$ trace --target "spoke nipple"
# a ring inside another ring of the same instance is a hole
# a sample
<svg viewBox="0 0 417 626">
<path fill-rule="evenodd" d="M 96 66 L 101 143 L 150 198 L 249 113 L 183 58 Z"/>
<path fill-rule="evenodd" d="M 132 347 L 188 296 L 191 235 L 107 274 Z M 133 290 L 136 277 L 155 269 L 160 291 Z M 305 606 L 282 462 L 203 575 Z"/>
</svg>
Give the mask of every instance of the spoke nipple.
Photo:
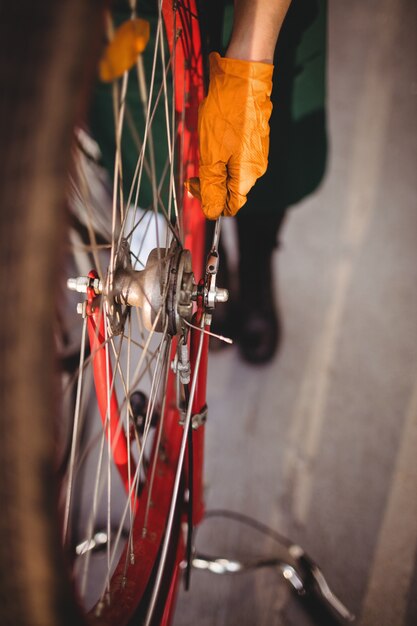
<svg viewBox="0 0 417 626">
<path fill-rule="evenodd" d="M 77 313 L 80 315 L 85 316 L 85 302 L 81 302 L 77 303 Z"/>
<path fill-rule="evenodd" d="M 103 611 L 104 605 L 103 600 L 100 600 L 97 604 L 95 611 L 95 613 L 96 617 L 100 617 Z"/>
</svg>

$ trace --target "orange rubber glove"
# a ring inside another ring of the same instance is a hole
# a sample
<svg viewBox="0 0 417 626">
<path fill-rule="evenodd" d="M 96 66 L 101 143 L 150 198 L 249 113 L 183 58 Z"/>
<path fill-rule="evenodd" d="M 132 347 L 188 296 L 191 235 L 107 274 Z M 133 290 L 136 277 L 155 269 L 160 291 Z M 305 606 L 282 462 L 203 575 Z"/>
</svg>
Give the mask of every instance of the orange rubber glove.
<svg viewBox="0 0 417 626">
<path fill-rule="evenodd" d="M 115 32 L 112 39 L 105 49 L 99 64 L 99 73 L 100 79 L 104 82 L 110 82 L 120 77 L 134 66 L 138 57 L 145 49 L 150 36 L 150 24 L 145 20 L 137 18 L 128 20 L 120 25 Z"/>
<path fill-rule="evenodd" d="M 202 209 L 207 218 L 216 219 L 221 215 L 235 215 L 246 202 L 246 196 L 258 178 L 264 174 L 267 168 L 269 145 L 269 120 L 272 110 L 271 95 L 273 64 L 223 58 L 217 53 L 210 53 L 210 82 L 208 94 L 200 106 L 199 115 L 199 134 L 200 156 L 199 179 L 192 179 L 186 182 L 187 189 L 202 201 Z"/>
</svg>

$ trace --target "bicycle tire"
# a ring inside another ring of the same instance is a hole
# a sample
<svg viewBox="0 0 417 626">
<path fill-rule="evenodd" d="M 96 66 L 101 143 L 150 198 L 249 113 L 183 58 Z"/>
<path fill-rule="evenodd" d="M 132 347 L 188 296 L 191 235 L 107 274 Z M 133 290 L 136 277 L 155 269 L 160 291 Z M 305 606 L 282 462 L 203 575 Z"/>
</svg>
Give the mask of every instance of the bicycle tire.
<svg viewBox="0 0 417 626">
<path fill-rule="evenodd" d="M 1 283 L 5 298 L 0 313 L 0 341 L 3 365 L 0 377 L 1 418 L 3 435 L 0 440 L 0 496 L 3 509 L 0 524 L 2 543 L 0 550 L 0 616 L 3 624 L 42 625 L 82 624 L 85 619 L 68 573 L 73 556 L 63 553 L 61 539 L 62 520 L 57 507 L 59 484 L 56 473 L 56 428 L 51 417 L 59 414 L 57 363 L 51 325 L 60 295 L 58 278 L 64 232 L 68 220 L 62 217 L 66 201 L 67 175 L 73 141 L 73 128 L 85 109 L 85 97 L 100 47 L 102 5 L 100 1 L 66 0 L 58 5 L 52 2 L 37 3 L 21 2 L 17 8 L 3 6 L 0 30 L 2 73 L 5 89 L 1 104 L 1 151 L 4 165 L 0 190 L 1 200 L 0 225 Z M 163 617 L 180 538 L 178 513 L 168 559 L 171 569 L 162 585 L 164 597 L 152 618 L 154 624 L 170 617 Z M 147 604 L 160 548 L 159 543 L 148 569 L 148 583 L 138 599 L 139 607 L 128 611 L 121 619 L 126 621 L 135 615 L 143 619 L 144 611 L 140 604 Z M 100 623 L 120 623 L 120 612 L 90 613 L 88 620 Z M 192 222 L 185 230 L 193 230 Z"/>
</svg>

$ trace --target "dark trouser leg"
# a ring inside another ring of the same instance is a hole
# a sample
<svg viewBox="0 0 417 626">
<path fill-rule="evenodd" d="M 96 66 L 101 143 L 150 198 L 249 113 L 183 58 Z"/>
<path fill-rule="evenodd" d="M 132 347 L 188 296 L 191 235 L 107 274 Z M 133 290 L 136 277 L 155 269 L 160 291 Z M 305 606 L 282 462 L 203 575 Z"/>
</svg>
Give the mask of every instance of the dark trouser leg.
<svg viewBox="0 0 417 626">
<path fill-rule="evenodd" d="M 239 303 L 237 313 L 239 333 L 238 338 L 240 350 L 246 361 L 253 363 L 267 363 L 274 355 L 280 342 L 281 332 L 281 327 L 276 298 L 277 294 L 274 288 L 273 253 L 276 248 L 279 231 L 285 215 L 285 210 L 274 215 L 263 215 L 259 220 L 254 220 L 252 216 L 239 215 L 237 222 L 238 226 L 239 250 Z"/>
</svg>

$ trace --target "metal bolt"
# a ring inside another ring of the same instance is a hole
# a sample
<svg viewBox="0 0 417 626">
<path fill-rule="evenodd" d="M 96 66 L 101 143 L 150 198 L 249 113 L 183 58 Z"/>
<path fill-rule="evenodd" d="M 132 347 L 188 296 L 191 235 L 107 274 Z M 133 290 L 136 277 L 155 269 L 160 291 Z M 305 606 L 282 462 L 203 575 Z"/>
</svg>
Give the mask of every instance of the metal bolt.
<svg viewBox="0 0 417 626">
<path fill-rule="evenodd" d="M 87 289 L 91 286 L 97 294 L 102 293 L 103 289 L 102 281 L 97 278 L 93 279 L 85 276 L 74 278 L 69 278 L 67 281 L 67 288 L 72 291 L 75 291 L 79 293 L 87 293 Z"/>
<path fill-rule="evenodd" d="M 229 293 L 227 289 L 221 288 L 216 288 L 216 292 L 215 299 L 216 303 L 221 302 L 219 303 L 224 303 L 228 301 L 229 297 Z"/>
<path fill-rule="evenodd" d="M 67 279 L 67 285 L 68 289 L 72 291 L 76 291 L 80 293 L 87 293 L 87 289 L 90 283 L 90 278 L 82 276 L 83 277 L 71 278 Z"/>
</svg>

